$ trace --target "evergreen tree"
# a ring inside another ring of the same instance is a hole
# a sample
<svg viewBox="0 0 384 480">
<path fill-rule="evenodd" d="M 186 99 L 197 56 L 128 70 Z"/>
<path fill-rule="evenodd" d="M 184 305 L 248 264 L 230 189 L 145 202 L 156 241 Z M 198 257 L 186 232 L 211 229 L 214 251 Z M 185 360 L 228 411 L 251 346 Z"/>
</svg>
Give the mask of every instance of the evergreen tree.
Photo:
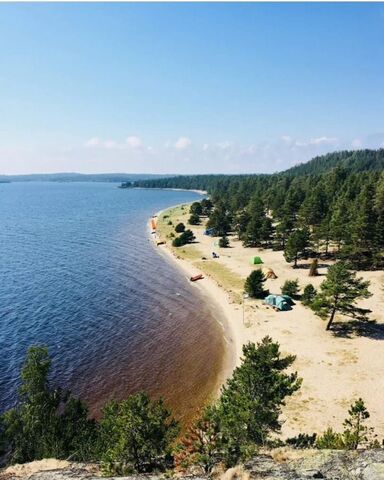
<svg viewBox="0 0 384 480">
<path fill-rule="evenodd" d="M 291 395 L 300 388 L 301 382 L 296 373 L 286 374 L 285 370 L 290 367 L 295 360 L 294 356 L 281 357 L 278 343 L 274 343 L 269 337 L 265 337 L 258 345 L 250 343 L 243 347 L 243 357 L 241 365 L 235 369 L 232 376 L 223 387 L 218 407 L 222 440 L 222 445 L 227 465 L 234 465 L 240 460 L 246 458 L 255 451 L 255 445 L 266 445 L 271 433 L 280 431 L 279 416 L 286 397 Z"/>
<path fill-rule="evenodd" d="M 352 315 L 361 314 L 362 312 L 355 304 L 356 300 L 363 298 L 368 298 L 372 295 L 368 290 L 370 282 L 365 281 L 361 278 L 356 278 L 356 273 L 352 272 L 348 263 L 340 261 L 330 267 L 329 268 L 326 279 L 322 283 L 320 287 L 320 292 L 313 303 L 315 311 L 321 316 L 328 319 L 327 330 L 331 328 L 336 312 L 346 315 Z"/>
<path fill-rule="evenodd" d="M 317 292 L 315 288 L 312 284 L 307 284 L 309 285 L 306 285 L 303 291 L 303 294 L 301 298 L 303 305 L 307 305 L 310 306 L 315 299 L 316 298 Z"/>
<path fill-rule="evenodd" d="M 282 287 L 281 286 L 281 291 L 283 295 L 287 295 L 293 298 L 297 297 L 297 296 L 299 292 L 299 284 L 298 279 L 294 280 L 286 280 Z"/>
<path fill-rule="evenodd" d="M 47 348 L 42 346 L 32 346 L 28 351 L 21 373 L 20 401 L 16 407 L 4 413 L 2 421 L 8 446 L 10 463 L 21 463 L 46 458 L 66 458 L 70 456 L 76 460 L 92 460 L 94 453 L 94 444 L 96 440 L 96 427 L 94 421 L 88 419 L 88 410 L 82 402 L 74 398 L 71 394 L 60 389 L 55 389 L 50 386 L 48 378 L 51 364 Z"/>
<path fill-rule="evenodd" d="M 300 229 L 293 232 L 289 237 L 285 248 L 284 255 L 288 263 L 294 261 L 294 268 L 296 268 L 299 255 L 304 253 L 306 249 L 309 245 L 309 235 L 308 230 L 304 229 Z"/>
<path fill-rule="evenodd" d="M 154 471 L 163 471 L 172 464 L 171 457 L 171 444 L 175 439 L 178 432 L 177 422 L 171 417 L 170 413 L 165 407 L 162 400 L 151 401 L 145 393 L 138 393 L 119 403 L 111 401 L 104 407 L 101 421 L 102 449 L 102 462 L 105 472 L 112 475 L 126 475 L 133 472 L 143 473 Z"/>
<path fill-rule="evenodd" d="M 209 475 L 216 464 L 220 462 L 223 458 L 221 447 L 221 438 L 220 425 L 218 419 L 217 408 L 213 406 L 209 406 L 204 409 L 202 414 L 189 428 L 177 447 L 174 456 L 176 470 L 184 472 L 191 466 L 200 466 L 205 474 Z"/>
<path fill-rule="evenodd" d="M 198 215 L 196 214 L 192 214 L 189 218 L 188 223 L 191 225 L 198 225 L 200 223 L 200 219 Z"/>
<path fill-rule="evenodd" d="M 176 233 L 181 233 L 185 231 L 185 227 L 184 223 L 178 223 L 175 228 Z"/>
<path fill-rule="evenodd" d="M 200 202 L 193 202 L 190 208 L 190 214 L 192 215 L 196 215 L 198 216 L 202 215 L 203 211 L 203 208 Z"/>
<path fill-rule="evenodd" d="M 250 275 L 246 279 L 244 287 L 245 292 L 252 298 L 263 298 L 266 293 L 264 289 L 264 284 L 266 279 L 261 269 L 257 269 L 252 271 Z"/>
</svg>

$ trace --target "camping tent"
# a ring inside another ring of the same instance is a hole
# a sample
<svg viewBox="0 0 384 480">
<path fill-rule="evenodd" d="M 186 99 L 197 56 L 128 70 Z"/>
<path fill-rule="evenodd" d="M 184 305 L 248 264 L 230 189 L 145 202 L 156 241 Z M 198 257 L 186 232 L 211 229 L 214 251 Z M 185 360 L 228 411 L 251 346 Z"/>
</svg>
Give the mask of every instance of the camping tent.
<svg viewBox="0 0 384 480">
<path fill-rule="evenodd" d="M 259 256 L 255 256 L 251 258 L 250 262 L 252 265 L 255 264 L 262 264 L 263 262 Z"/>
<path fill-rule="evenodd" d="M 293 301 L 292 300 L 289 296 L 284 295 L 271 295 L 273 294 L 269 295 L 264 299 L 264 303 L 272 306 L 276 308 L 281 311 L 285 311 L 290 310 L 292 309 L 291 305 L 293 305 Z"/>
<path fill-rule="evenodd" d="M 262 269 L 264 276 L 268 279 L 276 279 L 277 277 L 277 276 L 272 269 L 266 267 Z"/>
</svg>

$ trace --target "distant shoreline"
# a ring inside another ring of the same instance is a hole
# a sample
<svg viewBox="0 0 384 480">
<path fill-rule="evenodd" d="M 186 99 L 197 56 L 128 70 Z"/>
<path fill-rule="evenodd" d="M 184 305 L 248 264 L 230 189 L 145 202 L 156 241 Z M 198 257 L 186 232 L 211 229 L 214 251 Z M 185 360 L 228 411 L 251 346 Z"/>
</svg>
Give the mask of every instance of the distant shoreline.
<svg viewBox="0 0 384 480">
<path fill-rule="evenodd" d="M 208 194 L 208 192 L 203 190 L 192 189 L 174 188 L 162 188 L 158 187 L 154 188 L 140 187 L 132 187 L 133 189 L 150 190 L 156 190 L 175 191 L 180 191 L 193 192 L 203 196 Z M 159 212 L 158 215 L 161 213 L 163 212 Z M 171 207 L 169 208 L 173 208 L 175 207 Z"/>
</svg>

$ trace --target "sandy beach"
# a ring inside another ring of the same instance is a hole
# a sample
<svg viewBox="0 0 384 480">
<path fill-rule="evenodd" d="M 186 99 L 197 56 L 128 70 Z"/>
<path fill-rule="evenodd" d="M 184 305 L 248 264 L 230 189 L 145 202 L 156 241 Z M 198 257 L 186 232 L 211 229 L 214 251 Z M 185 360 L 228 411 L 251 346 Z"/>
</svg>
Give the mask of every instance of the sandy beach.
<svg viewBox="0 0 384 480">
<path fill-rule="evenodd" d="M 166 242 L 157 247 L 158 251 L 173 261 L 189 277 L 202 272 L 205 278 L 193 284 L 206 295 L 208 301 L 215 304 L 220 310 L 224 319 L 223 331 L 228 347 L 228 357 L 223 363 L 223 373 L 219 383 L 223 382 L 231 373 L 233 368 L 240 361 L 242 345 L 248 341 L 257 342 L 267 335 L 279 342 L 283 353 L 297 355 L 293 367 L 303 379 L 302 389 L 288 400 L 282 415 L 282 437 L 288 437 L 302 433 L 322 432 L 329 426 L 340 430 L 350 404 L 358 397 L 362 397 L 371 415 L 370 422 L 379 438 L 384 436 L 382 400 L 384 392 L 384 381 L 382 373 L 384 368 L 384 294 L 383 289 L 384 275 L 382 271 L 358 273 L 371 283 L 370 290 L 373 294 L 371 298 L 360 303 L 362 307 L 371 309 L 370 319 L 376 321 L 375 325 L 371 325 L 357 335 L 352 324 L 345 324 L 346 319 L 336 318 L 336 322 L 342 322 L 350 328 L 338 334 L 325 331 L 325 322 L 298 301 L 292 310 L 287 312 L 277 312 L 263 304 L 261 300 L 243 299 L 242 295 L 244 280 L 256 266 L 250 265 L 250 258 L 258 254 L 263 260 L 263 266 L 273 269 L 278 278 L 266 281 L 266 287 L 273 293 L 280 293 L 281 285 L 288 279 L 298 279 L 301 289 L 310 282 L 317 288 L 324 279 L 329 263 L 320 261 L 319 277 L 308 277 L 308 261 L 300 262 L 300 268 L 294 269 L 285 260 L 282 252 L 268 249 L 246 248 L 234 237 L 230 236 L 230 248 L 218 248 L 217 239 L 204 235 L 204 220 L 200 226 L 188 226 L 189 206 L 182 205 L 159 212 L 157 220 L 157 238 Z M 172 247 L 170 235 L 179 221 L 192 229 L 196 237 L 196 243 L 177 248 Z M 213 250 L 220 255 L 218 259 L 212 259 Z"/>
</svg>

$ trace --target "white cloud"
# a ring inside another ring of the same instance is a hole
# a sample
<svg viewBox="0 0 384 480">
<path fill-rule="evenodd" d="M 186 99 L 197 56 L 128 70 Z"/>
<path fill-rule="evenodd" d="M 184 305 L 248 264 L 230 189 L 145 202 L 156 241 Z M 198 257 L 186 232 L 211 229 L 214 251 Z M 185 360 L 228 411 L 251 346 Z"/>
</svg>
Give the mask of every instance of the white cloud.
<svg viewBox="0 0 384 480">
<path fill-rule="evenodd" d="M 175 142 L 174 147 L 179 150 L 182 150 L 186 148 L 191 145 L 192 142 L 191 141 L 188 137 L 181 137 Z"/>
<path fill-rule="evenodd" d="M 90 147 L 95 147 L 100 145 L 100 139 L 97 137 L 93 137 L 84 142 L 84 146 L 89 148 Z"/>
<path fill-rule="evenodd" d="M 312 145 L 330 144 L 334 144 L 338 142 L 338 139 L 335 137 L 328 137 L 324 136 L 322 137 L 317 138 L 313 138 L 308 142 Z"/>
<path fill-rule="evenodd" d="M 235 144 L 232 142 L 227 140 L 222 142 L 217 143 L 217 147 L 219 147 L 221 149 L 226 150 L 232 147 Z"/>
<path fill-rule="evenodd" d="M 141 138 L 136 136 L 128 136 L 126 140 L 127 145 L 128 145 L 133 148 L 138 148 L 142 146 L 143 144 Z"/>
<path fill-rule="evenodd" d="M 359 148 L 361 147 L 363 142 L 362 141 L 361 139 L 357 138 L 352 141 L 351 146 L 354 148 Z"/>
</svg>

